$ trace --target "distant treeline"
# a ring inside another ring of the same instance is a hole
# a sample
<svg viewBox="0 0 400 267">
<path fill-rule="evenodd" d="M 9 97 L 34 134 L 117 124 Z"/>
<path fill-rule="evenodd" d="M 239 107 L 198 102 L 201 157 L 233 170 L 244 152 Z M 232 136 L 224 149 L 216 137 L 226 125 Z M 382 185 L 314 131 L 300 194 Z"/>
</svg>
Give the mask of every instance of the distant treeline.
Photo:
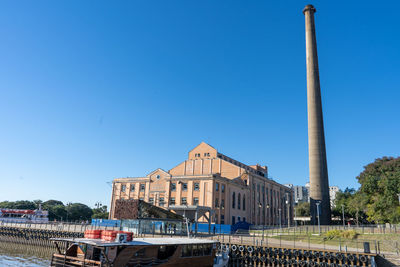
<svg viewBox="0 0 400 267">
<path fill-rule="evenodd" d="M 335 201 L 335 206 L 332 211 L 332 215 L 338 217 L 342 217 L 342 209 L 344 210 L 345 220 L 366 224 L 371 223 L 383 224 L 381 223 L 400 223 L 400 157 L 396 158 L 390 157 L 384 157 L 378 159 L 364 167 L 364 171 L 360 175 L 356 177 L 361 186 L 357 191 L 353 188 L 347 188 L 343 191 L 337 193 Z M 309 203 L 301 203 L 296 208 L 297 216 L 310 216 L 310 211 Z"/>
<path fill-rule="evenodd" d="M 80 203 L 67 203 L 65 206 L 62 201 L 56 200 L 49 200 L 44 202 L 41 200 L 27 201 L 29 200 L 21 200 L 13 202 L 11 201 L 6 201 L 0 202 L 0 208 L 17 209 L 26 209 L 33 210 L 38 209 L 40 204 L 41 204 L 43 210 L 47 210 L 49 213 L 49 221 L 69 221 L 73 222 L 78 221 L 89 221 L 93 218 L 106 219 L 108 218 L 107 206 L 97 205 L 97 207 L 93 209 L 84 204 Z"/>
</svg>

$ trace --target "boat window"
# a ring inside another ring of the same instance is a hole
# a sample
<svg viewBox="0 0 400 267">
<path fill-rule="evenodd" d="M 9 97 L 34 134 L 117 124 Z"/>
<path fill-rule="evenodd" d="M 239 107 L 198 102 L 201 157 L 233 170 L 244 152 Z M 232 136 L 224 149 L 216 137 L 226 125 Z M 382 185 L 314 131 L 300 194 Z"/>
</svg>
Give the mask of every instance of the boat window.
<svg viewBox="0 0 400 267">
<path fill-rule="evenodd" d="M 192 245 L 183 245 L 182 248 L 182 257 L 191 257 L 192 255 Z"/>
<path fill-rule="evenodd" d="M 177 248 L 177 246 L 175 245 L 171 245 L 169 246 L 160 246 L 158 250 L 158 259 L 162 260 L 167 259 L 172 256 L 175 252 Z"/>
<path fill-rule="evenodd" d="M 200 245 L 193 245 L 192 249 L 193 253 L 193 256 L 201 256 L 200 253 L 201 249 Z"/>
<path fill-rule="evenodd" d="M 147 249 L 144 248 L 139 250 L 135 253 L 135 257 L 143 257 L 145 254 L 145 250 Z"/>
<path fill-rule="evenodd" d="M 101 249 L 94 247 L 93 250 L 93 258 L 91 259 L 96 260 L 98 261 L 99 259 L 100 261 Z"/>
<path fill-rule="evenodd" d="M 212 251 L 212 244 L 204 244 L 203 247 L 203 252 L 205 256 L 211 255 Z"/>
</svg>

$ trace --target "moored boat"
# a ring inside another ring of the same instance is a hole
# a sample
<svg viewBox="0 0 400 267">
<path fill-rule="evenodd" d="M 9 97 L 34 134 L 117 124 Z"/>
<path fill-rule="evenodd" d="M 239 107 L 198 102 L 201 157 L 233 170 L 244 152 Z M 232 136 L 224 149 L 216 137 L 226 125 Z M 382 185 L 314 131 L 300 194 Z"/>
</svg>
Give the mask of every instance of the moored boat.
<svg viewBox="0 0 400 267">
<path fill-rule="evenodd" d="M 74 238 L 76 239 L 62 238 L 52 239 L 55 243 L 58 252 L 54 254 L 53 253 L 50 266 L 58 267 L 81 266 L 123 267 L 144 266 L 158 266 L 163 267 L 172 266 L 176 267 L 183 266 L 188 267 L 188 265 L 209 267 L 213 266 L 216 253 L 217 241 L 212 240 L 189 238 L 132 238 L 131 241 L 127 241 L 127 233 L 117 233 L 114 241 L 108 241 L 97 238 Z M 61 247 L 66 247 L 65 251 L 61 251 Z"/>
</svg>

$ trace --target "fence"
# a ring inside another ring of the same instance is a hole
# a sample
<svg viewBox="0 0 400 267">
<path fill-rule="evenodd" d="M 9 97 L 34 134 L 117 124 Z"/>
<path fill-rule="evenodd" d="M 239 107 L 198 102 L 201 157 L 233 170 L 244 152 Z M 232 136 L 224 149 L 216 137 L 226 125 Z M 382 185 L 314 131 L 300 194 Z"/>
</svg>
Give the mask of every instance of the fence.
<svg viewBox="0 0 400 267">
<path fill-rule="evenodd" d="M 398 225 L 346 225 L 345 226 L 341 225 L 317 226 L 319 225 L 308 225 L 304 226 L 281 227 L 277 226 L 250 226 L 250 232 L 262 232 L 262 231 L 266 234 L 273 233 L 271 234 L 278 233 L 286 232 L 309 233 L 323 233 L 327 232 L 331 230 L 354 230 L 359 233 L 364 234 L 381 234 L 400 233 L 400 226 Z"/>
<path fill-rule="evenodd" d="M 86 230 L 100 229 L 103 230 L 118 230 L 121 228 L 117 227 L 111 227 L 91 225 L 87 224 L 67 223 L 25 223 L 5 222 L 0 222 L 0 227 L 11 227 L 22 228 L 42 230 L 56 231 L 77 232 L 82 232 L 82 233 Z"/>
</svg>

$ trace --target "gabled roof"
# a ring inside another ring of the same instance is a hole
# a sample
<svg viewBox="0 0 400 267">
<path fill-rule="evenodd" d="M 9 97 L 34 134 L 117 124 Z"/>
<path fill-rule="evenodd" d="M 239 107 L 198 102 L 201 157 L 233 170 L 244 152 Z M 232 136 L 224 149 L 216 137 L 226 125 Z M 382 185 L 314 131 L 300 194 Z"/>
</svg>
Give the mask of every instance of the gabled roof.
<svg viewBox="0 0 400 267">
<path fill-rule="evenodd" d="M 146 175 L 148 177 L 149 177 L 155 173 L 159 171 L 164 173 L 168 176 L 172 176 L 169 174 L 170 173 L 160 168 L 157 169 Z"/>
<path fill-rule="evenodd" d="M 190 149 L 189 153 L 196 149 L 197 148 L 201 146 L 205 146 L 204 145 L 209 147 L 214 150 L 217 151 L 217 149 L 212 146 L 208 144 L 203 141 L 202 142 L 191 150 Z"/>
</svg>

